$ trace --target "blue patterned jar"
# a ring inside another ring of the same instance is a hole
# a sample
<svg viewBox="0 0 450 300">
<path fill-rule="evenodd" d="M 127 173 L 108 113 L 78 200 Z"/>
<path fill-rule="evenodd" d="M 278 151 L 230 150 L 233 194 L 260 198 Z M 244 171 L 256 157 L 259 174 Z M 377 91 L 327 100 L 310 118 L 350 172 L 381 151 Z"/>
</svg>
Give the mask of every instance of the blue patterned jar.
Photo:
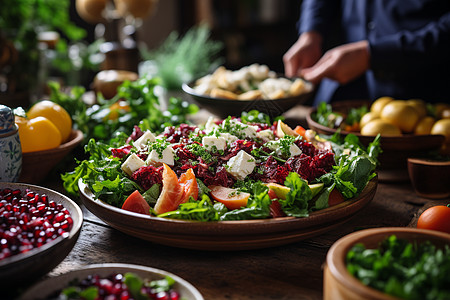
<svg viewBox="0 0 450 300">
<path fill-rule="evenodd" d="M 19 178 L 22 167 L 22 153 L 18 130 L 18 127 L 15 123 L 15 118 L 13 112 L 9 107 L 0 104 L 0 182 L 16 182 Z"/>
</svg>

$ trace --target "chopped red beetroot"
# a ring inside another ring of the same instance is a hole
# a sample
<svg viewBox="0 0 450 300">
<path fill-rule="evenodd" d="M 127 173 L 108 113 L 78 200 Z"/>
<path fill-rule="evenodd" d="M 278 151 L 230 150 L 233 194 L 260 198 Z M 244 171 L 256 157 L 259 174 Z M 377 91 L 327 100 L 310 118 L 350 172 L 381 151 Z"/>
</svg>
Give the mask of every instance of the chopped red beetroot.
<svg viewBox="0 0 450 300">
<path fill-rule="evenodd" d="M 132 141 L 135 141 L 143 135 L 143 132 L 140 127 L 135 125 L 133 129 L 133 131 L 131 135 L 130 135 L 126 141 L 126 144 L 128 144 Z"/>
<path fill-rule="evenodd" d="M 122 158 L 129 154 L 131 149 L 132 149 L 132 145 L 126 145 L 119 148 L 111 148 L 111 152 L 113 156 L 121 159 Z"/>
<path fill-rule="evenodd" d="M 150 188 L 155 184 L 158 183 L 162 183 L 162 180 L 163 166 L 158 167 L 150 166 L 145 166 L 140 168 L 132 174 L 132 179 L 137 183 L 144 189 L 146 190 Z"/>
</svg>

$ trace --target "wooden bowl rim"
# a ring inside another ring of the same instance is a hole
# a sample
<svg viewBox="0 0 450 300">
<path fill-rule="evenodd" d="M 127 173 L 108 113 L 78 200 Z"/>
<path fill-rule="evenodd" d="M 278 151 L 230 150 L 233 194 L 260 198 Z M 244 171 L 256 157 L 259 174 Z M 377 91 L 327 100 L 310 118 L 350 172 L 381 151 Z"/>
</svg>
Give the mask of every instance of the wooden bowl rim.
<svg viewBox="0 0 450 300">
<path fill-rule="evenodd" d="M 450 161 L 439 161 L 421 158 L 408 158 L 408 164 L 412 165 L 425 166 L 445 167 L 449 167 L 450 165 Z"/>
<path fill-rule="evenodd" d="M 371 287 L 365 285 L 347 271 L 345 260 L 346 255 L 351 247 L 368 237 L 373 236 L 379 237 L 380 242 L 385 238 L 393 234 L 410 235 L 412 239 L 419 236 L 430 236 L 431 238 L 445 241 L 450 245 L 450 234 L 433 230 L 421 229 L 406 227 L 381 227 L 361 230 L 347 235 L 341 238 L 334 243 L 329 250 L 326 257 L 326 263 L 329 270 L 335 279 L 347 289 L 356 293 L 365 299 L 378 299 L 382 300 L 397 299 Z"/>
</svg>

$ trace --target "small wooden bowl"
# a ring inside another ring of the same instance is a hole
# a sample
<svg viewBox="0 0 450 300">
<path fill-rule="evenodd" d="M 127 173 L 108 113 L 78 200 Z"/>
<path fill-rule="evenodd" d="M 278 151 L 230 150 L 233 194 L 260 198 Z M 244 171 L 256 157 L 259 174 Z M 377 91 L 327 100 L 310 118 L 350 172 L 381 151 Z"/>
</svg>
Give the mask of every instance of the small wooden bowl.
<svg viewBox="0 0 450 300">
<path fill-rule="evenodd" d="M 433 199 L 441 199 L 450 197 L 450 161 L 438 161 L 413 158 L 408 158 L 408 170 L 410 179 L 415 192 L 421 197 Z"/>
<path fill-rule="evenodd" d="M 80 144 L 83 138 L 83 133 L 79 130 L 72 130 L 69 140 L 58 147 L 53 149 L 26 153 L 22 153 L 22 169 L 19 181 L 24 183 L 37 184 L 41 183 L 52 169 L 67 155 L 78 145 Z"/>
<path fill-rule="evenodd" d="M 391 235 L 395 235 L 401 239 L 405 239 L 411 242 L 415 241 L 419 243 L 429 241 L 438 247 L 444 247 L 444 245 L 450 245 L 450 234 L 429 230 L 412 228 L 394 227 L 385 227 L 383 228 L 377 228 L 358 231 L 345 236 L 334 243 L 327 253 L 326 262 L 324 268 L 324 300 L 345 300 L 349 299 L 356 300 L 393 300 L 397 298 L 391 296 L 367 286 L 362 283 L 348 272 L 346 266 L 346 256 L 349 250 L 357 243 L 363 243 L 367 248 L 376 249 L 382 241 Z"/>
<path fill-rule="evenodd" d="M 378 175 L 380 182 L 390 182 L 407 181 L 409 180 L 407 168 L 407 158 L 412 157 L 423 157 L 427 155 L 429 151 L 438 150 L 446 138 L 442 135 L 423 135 L 405 134 L 401 136 L 384 136 L 380 138 L 381 147 L 383 152 L 378 157 L 380 163 Z M 313 120 L 312 115 L 317 112 L 317 108 L 312 108 L 306 117 L 309 128 L 320 134 L 333 135 L 337 130 L 322 125 Z M 333 111 L 340 112 L 346 114 L 350 109 L 370 105 L 370 101 L 358 100 L 352 101 L 343 101 L 332 104 Z M 340 133 L 344 136 L 351 133 L 357 136 L 362 144 L 367 147 L 375 138 L 375 136 L 365 136 L 355 132 L 342 131 Z"/>
<path fill-rule="evenodd" d="M 41 194 L 45 194 L 52 200 L 63 205 L 70 213 L 73 220 L 73 225 L 68 237 L 64 238 L 60 237 L 38 248 L 35 248 L 25 253 L 14 255 L 0 261 L 0 281 L 3 286 L 17 286 L 27 284 L 37 279 L 50 271 L 60 263 L 70 252 L 74 246 L 79 236 L 83 221 L 83 215 L 79 206 L 69 198 L 64 195 L 52 190 L 39 186 L 21 183 L 12 183 L 0 182 L 0 189 L 4 188 L 19 189 L 23 192 L 28 189 Z"/>
<path fill-rule="evenodd" d="M 179 292 L 182 299 L 191 300 L 203 300 L 204 298 L 197 289 L 188 282 L 181 278 L 169 272 L 149 267 L 137 265 L 117 263 L 107 263 L 101 264 L 90 265 L 78 270 L 76 270 L 54 277 L 49 278 L 34 285 L 18 298 L 22 300 L 34 299 L 36 295 L 39 295 L 39 299 L 46 299 L 55 293 L 69 286 L 73 280 L 77 279 L 81 280 L 89 275 L 93 275 L 108 276 L 113 273 L 124 273 L 129 272 L 134 273 L 142 278 L 150 280 L 157 280 L 165 278 L 165 276 L 169 276 L 175 280 L 174 289 Z"/>
</svg>

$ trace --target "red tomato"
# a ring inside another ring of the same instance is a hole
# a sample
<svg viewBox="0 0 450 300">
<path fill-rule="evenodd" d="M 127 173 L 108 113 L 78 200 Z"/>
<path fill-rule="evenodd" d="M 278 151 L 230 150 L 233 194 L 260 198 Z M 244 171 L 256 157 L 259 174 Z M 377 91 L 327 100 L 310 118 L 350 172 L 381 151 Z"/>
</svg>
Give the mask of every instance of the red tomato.
<svg viewBox="0 0 450 300">
<path fill-rule="evenodd" d="M 329 207 L 339 204 L 345 201 L 345 199 L 341 192 L 336 188 L 334 188 L 330 193 L 329 197 L 328 202 Z"/>
<path fill-rule="evenodd" d="M 126 199 L 122 206 L 122 209 L 142 214 L 150 215 L 150 206 L 139 192 L 140 191 L 136 190 Z"/>
<path fill-rule="evenodd" d="M 438 206 L 434 206 L 427 209 L 421 214 L 418 220 L 417 224 L 417 228 L 435 230 L 450 233 L 450 206 L 439 205 Z"/>
</svg>

